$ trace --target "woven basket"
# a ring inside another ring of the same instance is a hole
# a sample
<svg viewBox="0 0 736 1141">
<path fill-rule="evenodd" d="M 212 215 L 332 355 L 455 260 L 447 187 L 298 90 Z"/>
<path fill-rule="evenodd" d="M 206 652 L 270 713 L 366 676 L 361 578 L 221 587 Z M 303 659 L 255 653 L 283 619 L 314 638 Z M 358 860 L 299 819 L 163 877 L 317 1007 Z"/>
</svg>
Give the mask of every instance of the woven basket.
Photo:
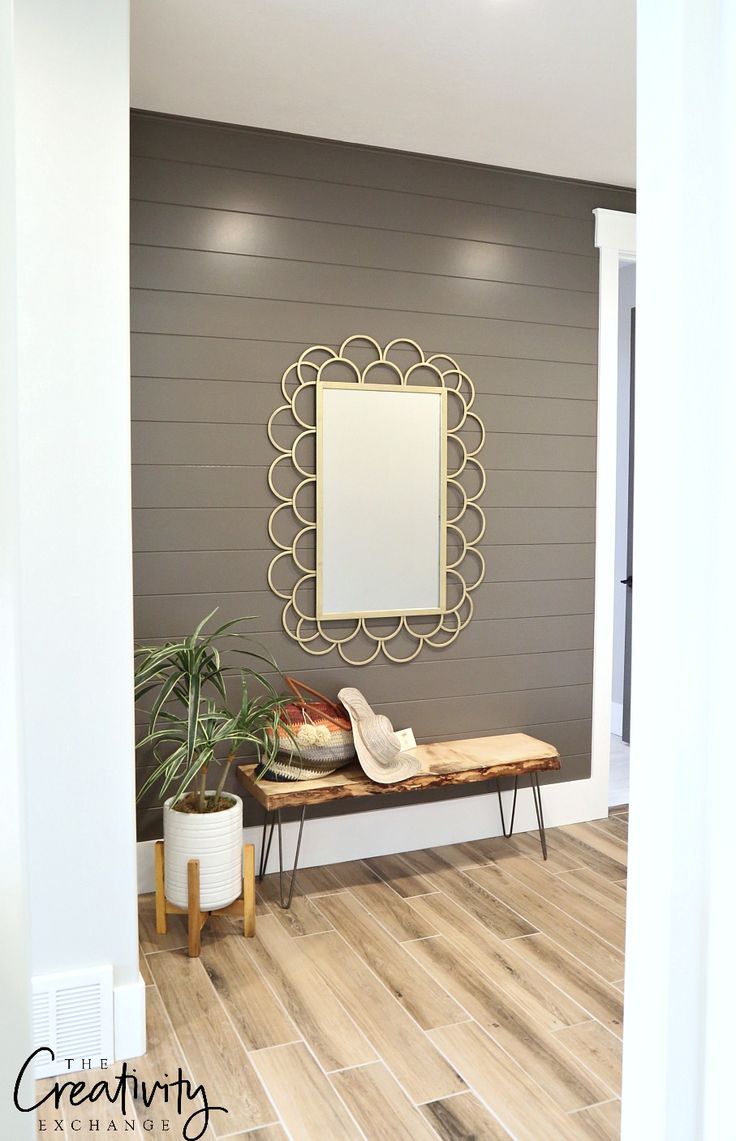
<svg viewBox="0 0 736 1141">
<path fill-rule="evenodd" d="M 307 780 L 330 774 L 348 764 L 356 756 L 351 723 L 343 707 L 307 685 L 287 676 L 285 682 L 295 695 L 295 700 L 284 707 L 283 723 L 278 729 L 280 759 L 273 761 L 263 777 L 268 780 Z M 311 699 L 306 699 L 305 694 L 311 695 Z"/>
</svg>

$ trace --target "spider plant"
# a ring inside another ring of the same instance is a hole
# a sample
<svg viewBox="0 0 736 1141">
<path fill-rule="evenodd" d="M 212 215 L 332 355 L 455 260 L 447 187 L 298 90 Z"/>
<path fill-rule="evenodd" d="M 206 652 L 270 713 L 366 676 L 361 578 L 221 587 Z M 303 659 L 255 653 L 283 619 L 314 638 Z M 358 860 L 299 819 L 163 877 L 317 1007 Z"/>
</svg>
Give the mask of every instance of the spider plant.
<svg viewBox="0 0 736 1141">
<path fill-rule="evenodd" d="M 182 806 L 185 796 L 188 810 L 202 813 L 222 808 L 224 786 L 231 766 L 243 747 L 256 747 L 261 768 L 266 772 L 274 760 L 278 746 L 278 727 L 284 706 L 291 698 L 279 694 L 263 672 L 250 666 L 224 665 L 221 656 L 226 650 L 265 664 L 272 671 L 280 672 L 274 661 L 239 628 L 251 616 L 234 619 L 205 634 L 204 629 L 217 610 L 206 616 L 189 637 L 158 645 L 140 646 L 136 651 L 135 690 L 136 702 L 155 692 L 144 737 L 137 743 L 139 748 L 152 747 L 156 765 L 140 789 L 138 800 L 159 783 L 162 796 L 175 788 L 173 806 Z M 240 678 L 239 704 L 235 709 L 228 708 L 227 679 Z M 207 795 L 208 777 L 213 766 L 219 771 L 214 797 Z M 255 697 L 250 693 L 253 687 L 259 687 Z M 196 793 L 189 791 L 196 782 Z"/>
</svg>

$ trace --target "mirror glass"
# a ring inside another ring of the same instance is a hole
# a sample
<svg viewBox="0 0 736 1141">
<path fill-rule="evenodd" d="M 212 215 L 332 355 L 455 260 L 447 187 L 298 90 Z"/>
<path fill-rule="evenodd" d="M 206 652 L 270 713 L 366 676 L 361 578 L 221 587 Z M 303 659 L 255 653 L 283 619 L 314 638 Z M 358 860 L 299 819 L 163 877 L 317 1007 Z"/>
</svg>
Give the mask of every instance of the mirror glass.
<svg viewBox="0 0 736 1141">
<path fill-rule="evenodd" d="M 444 389 L 370 384 L 320 382 L 317 387 L 317 619 L 373 617 L 442 613 L 445 609 L 446 571 L 446 393 Z"/>
</svg>

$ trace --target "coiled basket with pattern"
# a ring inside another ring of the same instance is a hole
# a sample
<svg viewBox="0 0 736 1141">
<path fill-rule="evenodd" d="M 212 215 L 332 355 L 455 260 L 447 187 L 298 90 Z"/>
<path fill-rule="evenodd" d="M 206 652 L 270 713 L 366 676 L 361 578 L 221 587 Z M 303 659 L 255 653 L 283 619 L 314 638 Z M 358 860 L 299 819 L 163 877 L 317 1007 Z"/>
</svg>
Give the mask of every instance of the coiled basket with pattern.
<svg viewBox="0 0 736 1141">
<path fill-rule="evenodd" d="M 295 700 L 284 707 L 282 723 L 278 726 L 279 757 L 270 764 L 267 772 L 255 774 L 263 779 L 285 781 L 308 780 L 327 775 L 347 765 L 356 756 L 351 723 L 346 711 L 343 707 L 307 685 L 287 676 L 285 682 L 295 695 Z M 305 694 L 311 695 L 311 699 L 305 698 Z"/>
</svg>

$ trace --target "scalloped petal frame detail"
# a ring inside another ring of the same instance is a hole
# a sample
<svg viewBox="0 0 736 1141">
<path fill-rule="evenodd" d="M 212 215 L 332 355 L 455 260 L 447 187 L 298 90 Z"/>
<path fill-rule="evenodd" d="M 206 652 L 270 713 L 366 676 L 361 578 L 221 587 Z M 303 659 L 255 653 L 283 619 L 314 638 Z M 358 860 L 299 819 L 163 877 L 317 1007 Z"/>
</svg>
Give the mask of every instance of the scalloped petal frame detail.
<svg viewBox="0 0 736 1141">
<path fill-rule="evenodd" d="M 477 458 L 485 442 L 485 427 L 472 406 L 476 395 L 473 383 L 452 358 L 444 354 L 426 355 L 417 343 L 407 338 L 394 339 L 383 348 L 372 337 L 360 334 L 347 338 L 336 351 L 324 345 L 313 345 L 285 370 L 280 383 L 284 402 L 272 412 L 267 429 L 270 443 L 279 454 L 269 466 L 268 487 L 278 501 L 269 518 L 268 533 L 278 550 L 268 568 L 268 583 L 273 594 L 286 601 L 282 611 L 282 624 L 286 634 L 311 655 L 322 656 L 335 649 L 346 663 L 357 666 L 369 664 L 381 653 L 393 663 L 413 661 L 425 644 L 436 649 L 451 645 L 473 616 L 472 593 L 485 578 L 485 560 L 478 546 L 485 532 L 485 515 L 478 502 L 486 486 L 485 471 Z M 316 435 L 316 424 L 305 421 L 298 399 L 310 386 L 314 389 L 328 367 L 340 366 L 342 378 L 359 384 L 374 383 L 373 370 L 391 372 L 388 384 L 411 387 L 413 375 L 420 370 L 422 386 L 435 383 L 460 403 L 455 423 L 447 429 L 447 441 L 456 445 L 462 461 L 455 470 L 447 470 L 447 487 L 460 494 L 461 504 L 453 515 L 448 507 L 446 539 L 459 544 L 459 555 L 447 558 L 447 584 L 457 596 L 456 604 L 440 615 L 429 629 L 415 630 L 408 615 L 397 619 L 395 628 L 377 633 L 374 618 L 353 619 L 354 628 L 343 633 L 346 623 L 316 620 L 316 567 L 305 566 L 297 545 L 307 534 L 316 531 L 316 518 L 308 519 L 297 501 L 300 492 L 311 484 L 316 488 L 316 471 L 307 469 L 296 453 L 305 440 Z M 275 439 L 276 420 L 288 418 L 294 437 L 288 449 Z M 415 353 L 417 360 L 403 371 L 389 355 L 397 348 Z M 479 442 L 471 452 L 459 434 L 470 422 L 479 435 Z M 376 354 L 362 369 L 348 354 L 353 346 Z M 279 491 L 278 482 L 284 468 L 291 468 L 290 477 L 297 485 L 289 492 Z M 393 653 L 392 641 L 403 633 L 410 641 L 407 654 Z M 276 585 L 275 573 L 285 574 L 288 565 L 294 585 L 287 588 Z M 473 471 L 476 489 L 472 495 L 463 484 L 463 477 Z M 352 642 L 361 636 L 367 652 L 351 654 Z M 290 521 L 294 537 L 290 543 L 276 535 L 287 528 Z M 463 521 L 471 520 L 471 538 L 463 530 Z M 310 608 L 304 604 L 305 588 L 312 600 Z M 340 625 L 340 633 L 328 628 Z"/>
</svg>

